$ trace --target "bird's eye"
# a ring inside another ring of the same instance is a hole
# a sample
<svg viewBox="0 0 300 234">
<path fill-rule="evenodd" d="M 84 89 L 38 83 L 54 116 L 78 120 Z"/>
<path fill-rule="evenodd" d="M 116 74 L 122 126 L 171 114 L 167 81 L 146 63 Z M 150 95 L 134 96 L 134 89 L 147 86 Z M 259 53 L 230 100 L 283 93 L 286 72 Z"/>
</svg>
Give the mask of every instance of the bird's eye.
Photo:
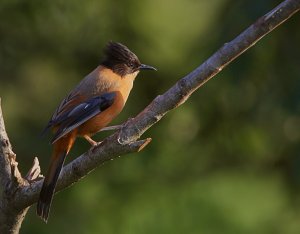
<svg viewBox="0 0 300 234">
<path fill-rule="evenodd" d="M 129 67 L 133 67 L 134 66 L 133 62 L 129 62 L 128 65 Z"/>
</svg>

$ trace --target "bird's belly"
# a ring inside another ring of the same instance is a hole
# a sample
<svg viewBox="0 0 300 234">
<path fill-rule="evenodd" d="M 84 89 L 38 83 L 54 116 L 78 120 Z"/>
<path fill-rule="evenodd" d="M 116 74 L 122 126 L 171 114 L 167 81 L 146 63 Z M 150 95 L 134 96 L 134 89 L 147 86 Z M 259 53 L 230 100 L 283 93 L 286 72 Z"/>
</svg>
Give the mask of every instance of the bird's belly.
<svg viewBox="0 0 300 234">
<path fill-rule="evenodd" d="M 104 127 L 108 125 L 122 110 L 125 104 L 125 101 L 120 93 L 116 93 L 116 98 L 113 104 L 108 108 L 104 111 L 100 113 L 86 122 L 79 126 L 77 134 L 81 136 L 88 135 L 90 136 L 96 133 Z"/>
</svg>

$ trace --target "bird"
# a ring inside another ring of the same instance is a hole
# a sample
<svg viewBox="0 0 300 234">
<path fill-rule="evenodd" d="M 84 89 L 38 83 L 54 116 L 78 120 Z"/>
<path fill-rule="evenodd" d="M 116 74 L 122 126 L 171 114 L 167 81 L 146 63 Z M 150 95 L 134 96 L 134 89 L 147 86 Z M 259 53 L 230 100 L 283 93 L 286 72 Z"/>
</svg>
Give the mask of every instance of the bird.
<svg viewBox="0 0 300 234">
<path fill-rule="evenodd" d="M 156 68 L 141 63 L 138 57 L 124 45 L 117 42 L 109 41 L 104 49 L 104 59 L 92 72 L 82 79 L 80 83 L 66 96 L 57 108 L 49 121 L 42 134 L 45 134 L 48 130 L 52 129 L 53 135 L 51 142 L 53 149 L 49 167 L 42 186 L 37 204 L 37 214 L 41 219 L 47 223 L 50 209 L 56 185 L 66 157 L 70 151 L 77 137 L 83 137 L 93 146 L 98 145 L 91 137 L 111 122 L 122 110 L 133 87 L 134 80 L 141 70 L 157 70 Z"/>
</svg>

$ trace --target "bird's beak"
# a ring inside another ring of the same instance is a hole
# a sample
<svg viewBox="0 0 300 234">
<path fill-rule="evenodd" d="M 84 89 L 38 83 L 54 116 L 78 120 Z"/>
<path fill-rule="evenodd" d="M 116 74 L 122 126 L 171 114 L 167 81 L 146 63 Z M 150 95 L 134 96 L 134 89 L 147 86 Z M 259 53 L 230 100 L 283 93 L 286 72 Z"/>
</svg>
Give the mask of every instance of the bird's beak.
<svg viewBox="0 0 300 234">
<path fill-rule="evenodd" d="M 157 71 L 157 69 L 151 66 L 143 64 L 141 64 L 139 68 L 141 70 L 152 70 Z"/>
</svg>

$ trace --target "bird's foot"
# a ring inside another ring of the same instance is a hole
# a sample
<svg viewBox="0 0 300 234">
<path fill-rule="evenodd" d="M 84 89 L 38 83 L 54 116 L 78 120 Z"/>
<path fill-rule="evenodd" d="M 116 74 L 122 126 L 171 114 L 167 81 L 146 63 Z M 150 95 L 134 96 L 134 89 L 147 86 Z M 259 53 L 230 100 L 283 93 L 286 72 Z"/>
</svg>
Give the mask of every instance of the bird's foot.
<svg viewBox="0 0 300 234">
<path fill-rule="evenodd" d="M 121 129 L 123 125 L 113 125 L 115 126 L 110 126 L 102 128 L 99 132 L 104 131 L 110 131 L 117 130 Z"/>
</svg>

